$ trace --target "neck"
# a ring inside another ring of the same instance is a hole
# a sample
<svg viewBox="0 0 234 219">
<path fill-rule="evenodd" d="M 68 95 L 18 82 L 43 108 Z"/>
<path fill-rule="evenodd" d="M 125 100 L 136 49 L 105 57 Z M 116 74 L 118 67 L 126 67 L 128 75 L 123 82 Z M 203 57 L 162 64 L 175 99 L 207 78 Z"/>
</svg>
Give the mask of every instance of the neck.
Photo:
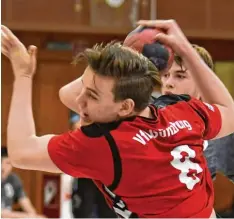
<svg viewBox="0 0 234 219">
<path fill-rule="evenodd" d="M 117 120 L 121 119 L 125 119 L 129 117 L 135 116 L 139 116 L 152 119 L 152 118 L 156 118 L 155 117 L 152 113 L 150 109 L 151 108 L 147 106 L 146 108 L 139 112 L 137 112 L 135 111 L 128 115 L 129 116 L 118 118 Z"/>
<path fill-rule="evenodd" d="M 151 107 L 146 107 L 145 109 L 138 114 L 140 116 L 152 119 L 153 117 L 154 119 L 154 116 L 151 111 L 150 108 Z"/>
</svg>

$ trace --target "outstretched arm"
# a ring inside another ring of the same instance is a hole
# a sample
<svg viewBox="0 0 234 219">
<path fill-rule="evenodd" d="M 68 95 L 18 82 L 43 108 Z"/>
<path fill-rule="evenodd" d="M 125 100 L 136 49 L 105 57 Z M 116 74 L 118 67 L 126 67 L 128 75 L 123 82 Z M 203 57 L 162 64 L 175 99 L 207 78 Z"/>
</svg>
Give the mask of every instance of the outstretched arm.
<svg viewBox="0 0 234 219">
<path fill-rule="evenodd" d="M 1 34 L 2 38 L 2 42 L 1 46 L 3 54 L 8 57 L 12 65 L 14 76 L 13 92 L 11 101 L 7 131 L 7 141 L 10 159 L 13 165 L 20 168 L 35 169 L 52 172 L 60 172 L 58 168 L 52 162 L 47 151 L 47 145 L 53 135 L 48 135 L 40 137 L 36 137 L 35 127 L 32 110 L 32 86 L 33 78 L 36 68 L 36 46 L 30 46 L 28 51 L 24 46 L 12 32 L 6 27 L 2 26 Z"/>
<path fill-rule="evenodd" d="M 30 214 L 25 212 L 15 211 L 11 211 L 7 209 L 1 209 L 1 218 L 45 218 L 45 216 L 41 215 L 34 214 Z"/>
</svg>

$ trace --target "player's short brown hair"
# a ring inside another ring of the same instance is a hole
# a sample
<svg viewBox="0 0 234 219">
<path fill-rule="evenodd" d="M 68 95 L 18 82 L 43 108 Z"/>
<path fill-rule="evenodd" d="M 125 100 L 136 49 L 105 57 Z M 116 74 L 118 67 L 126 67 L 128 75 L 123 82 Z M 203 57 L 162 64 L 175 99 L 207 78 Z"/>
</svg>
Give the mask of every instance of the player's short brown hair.
<svg viewBox="0 0 234 219">
<path fill-rule="evenodd" d="M 92 49 L 86 49 L 83 53 L 79 54 L 75 59 L 75 64 L 80 58 L 84 58 L 87 62 L 88 66 L 90 66 L 95 73 L 100 75 L 114 78 L 116 82 L 113 88 L 113 92 L 115 101 L 118 101 L 130 98 L 135 102 L 135 110 L 140 111 L 144 109 L 149 103 L 150 98 L 154 87 L 160 83 L 159 73 L 157 68 L 153 65 L 154 64 L 141 54 L 131 49 L 124 46 L 118 42 L 111 42 L 106 45 L 100 44 L 95 45 Z"/>
<path fill-rule="evenodd" d="M 192 44 L 193 47 L 197 52 L 200 56 L 210 69 L 214 70 L 214 65 L 213 60 L 209 52 L 203 47 L 199 46 L 195 44 Z M 175 55 L 175 60 L 178 65 L 182 65 L 182 59 L 177 55 Z"/>
</svg>

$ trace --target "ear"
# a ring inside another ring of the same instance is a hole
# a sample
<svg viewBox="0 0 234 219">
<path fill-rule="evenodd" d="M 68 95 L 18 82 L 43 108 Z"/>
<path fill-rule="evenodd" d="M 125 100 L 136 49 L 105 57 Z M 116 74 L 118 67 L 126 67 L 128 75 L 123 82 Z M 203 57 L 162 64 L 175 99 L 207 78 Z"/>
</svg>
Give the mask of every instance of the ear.
<svg viewBox="0 0 234 219">
<path fill-rule="evenodd" d="M 119 114 L 120 117 L 125 117 L 131 115 L 133 113 L 135 106 L 135 102 L 131 99 L 130 98 L 125 100 L 121 103 L 121 106 L 118 114 Z"/>
</svg>

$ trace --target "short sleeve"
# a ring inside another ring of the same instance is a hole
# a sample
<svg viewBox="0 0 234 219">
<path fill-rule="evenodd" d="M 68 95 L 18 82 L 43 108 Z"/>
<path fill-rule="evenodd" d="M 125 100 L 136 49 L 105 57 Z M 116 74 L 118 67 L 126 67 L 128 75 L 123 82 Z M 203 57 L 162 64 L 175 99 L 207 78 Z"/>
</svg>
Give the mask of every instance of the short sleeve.
<svg viewBox="0 0 234 219">
<path fill-rule="evenodd" d="M 203 120 L 205 124 L 205 131 L 203 136 L 204 140 L 207 140 L 215 138 L 218 134 L 221 128 L 221 124 L 222 124 L 220 111 L 216 105 L 206 103 L 198 100 L 194 98 L 191 98 L 188 102 L 190 106 L 194 109 Z"/>
<path fill-rule="evenodd" d="M 55 136 L 49 141 L 48 146 L 48 152 L 51 159 L 58 168 L 63 172 L 74 177 L 89 178 L 99 180 L 107 180 L 108 176 L 110 179 L 110 171 L 113 166 L 113 162 L 111 152 L 109 146 L 107 142 L 103 136 L 97 137 L 89 137 L 85 135 L 82 131 L 78 129 L 78 130 Z"/>
<path fill-rule="evenodd" d="M 12 183 L 14 187 L 14 201 L 17 202 L 22 198 L 24 198 L 26 196 L 24 191 L 22 183 L 20 179 L 17 175 L 13 174 L 15 175 L 12 175 Z"/>
</svg>

